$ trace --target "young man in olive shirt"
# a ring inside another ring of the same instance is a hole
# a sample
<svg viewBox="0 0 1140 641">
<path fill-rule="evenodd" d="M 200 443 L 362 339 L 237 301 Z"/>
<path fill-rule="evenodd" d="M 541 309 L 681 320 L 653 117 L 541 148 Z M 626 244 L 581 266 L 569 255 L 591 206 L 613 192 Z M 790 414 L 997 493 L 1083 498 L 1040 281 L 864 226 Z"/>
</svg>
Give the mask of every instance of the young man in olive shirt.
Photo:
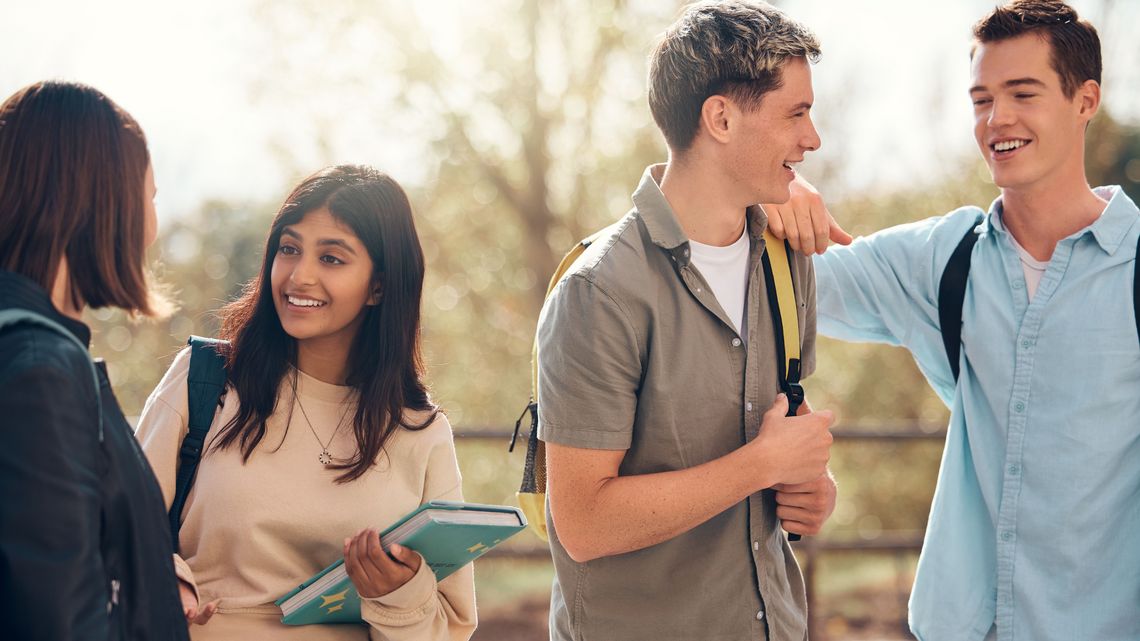
<svg viewBox="0 0 1140 641">
<path fill-rule="evenodd" d="M 670 150 L 669 163 L 648 168 L 633 196 L 634 209 L 603 233 L 556 287 L 543 311 L 539 328 L 539 431 L 547 446 L 550 533 L 557 575 L 551 606 L 551 639 L 691 639 L 803 641 L 807 633 L 803 580 L 782 530 L 814 535 L 834 508 L 835 486 L 827 472 L 832 414 L 801 409 L 800 416 L 787 418 L 788 399 L 778 395 L 775 335 L 760 263 L 766 217 L 756 203 L 787 200 L 793 165 L 821 143 L 809 116 L 813 98 L 809 62 L 819 55 L 818 42 L 809 31 L 768 5 L 735 1 L 691 6 L 667 32 L 651 58 L 649 103 Z M 795 254 L 792 267 L 802 335 L 803 374 L 814 369 L 814 277 L 809 259 Z"/>
</svg>

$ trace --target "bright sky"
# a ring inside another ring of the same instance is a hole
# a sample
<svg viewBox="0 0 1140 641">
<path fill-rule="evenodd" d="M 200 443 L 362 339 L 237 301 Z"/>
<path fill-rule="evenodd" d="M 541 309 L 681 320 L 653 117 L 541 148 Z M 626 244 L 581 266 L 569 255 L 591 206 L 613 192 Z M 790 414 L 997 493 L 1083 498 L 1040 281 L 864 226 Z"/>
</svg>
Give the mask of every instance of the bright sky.
<svg viewBox="0 0 1140 641">
<path fill-rule="evenodd" d="M 316 157 L 304 123 L 288 122 L 290 111 L 275 108 L 272 88 L 261 88 L 259 100 L 250 86 L 265 62 L 267 41 L 257 28 L 255 7 L 271 12 L 274 3 L 245 0 L 178 3 L 137 0 L 78 1 L 43 0 L 8 4 L 0 28 L 0 94 L 6 96 L 25 84 L 44 78 L 76 79 L 95 85 L 130 111 L 142 124 L 150 140 L 160 191 L 160 210 L 165 218 L 177 216 L 209 198 L 277 200 L 297 177 L 284 174 L 279 149 L 286 146 L 296 158 Z M 824 46 L 824 60 L 814 69 L 817 120 L 825 143 L 819 158 L 846 168 L 834 189 L 845 191 L 929 181 L 972 152 L 971 111 L 967 97 L 969 28 L 993 4 L 992 0 L 945 1 L 925 0 L 785 0 L 781 6 L 816 30 Z M 1140 1 L 1116 0 L 1110 25 L 1102 17 L 1105 0 L 1077 0 L 1072 4 L 1098 26 L 1106 46 L 1105 104 L 1117 117 L 1140 123 L 1140 49 L 1126 28 L 1140 24 Z M 392 128 L 392 145 L 357 144 L 347 125 L 334 150 L 342 160 L 370 162 L 414 184 L 408 161 L 421 155 Z M 436 38 L 442 42 L 465 25 L 464 15 L 488 4 L 443 0 L 432 4 Z M 358 125 L 350 107 L 336 101 L 335 88 L 322 87 L 309 101 L 308 110 L 327 108 L 321 119 Z M 297 42 L 298 55 L 320 56 L 320 43 Z M 811 157 L 803 169 L 811 176 Z"/>
</svg>

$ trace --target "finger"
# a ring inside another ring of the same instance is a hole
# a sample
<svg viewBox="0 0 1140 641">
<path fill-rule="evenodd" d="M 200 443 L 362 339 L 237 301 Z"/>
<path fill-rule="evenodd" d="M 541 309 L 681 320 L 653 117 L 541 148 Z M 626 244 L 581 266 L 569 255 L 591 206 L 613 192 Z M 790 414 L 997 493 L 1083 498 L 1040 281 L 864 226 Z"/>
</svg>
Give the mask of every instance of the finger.
<svg viewBox="0 0 1140 641">
<path fill-rule="evenodd" d="M 815 236 L 813 226 L 812 216 L 810 205 L 805 203 L 801 208 L 797 208 L 795 219 L 799 234 L 799 243 L 797 250 L 804 254 L 810 254 L 814 252 L 815 244 Z"/>
<path fill-rule="evenodd" d="M 782 417 L 787 415 L 788 408 L 788 400 L 785 394 L 778 394 L 773 404 L 769 409 L 768 412 Z"/>
<path fill-rule="evenodd" d="M 804 510 L 813 513 L 818 511 L 822 511 L 824 501 L 821 495 L 815 492 L 807 493 L 799 493 L 777 492 L 776 500 L 777 504 L 777 514 L 779 515 L 779 509 L 783 508 Z"/>
<path fill-rule="evenodd" d="M 776 516 L 781 520 L 785 520 L 796 521 L 804 523 L 811 523 L 818 520 L 818 515 L 811 510 L 802 507 L 782 505 L 777 505 Z"/>
<path fill-rule="evenodd" d="M 389 579 L 400 575 L 401 568 L 399 563 L 392 558 L 383 548 L 383 544 L 378 533 L 373 531 L 373 535 L 368 539 L 367 546 L 368 561 L 376 567 L 376 569 Z"/>
<path fill-rule="evenodd" d="M 812 205 L 811 210 L 814 240 L 815 239 L 814 247 L 815 253 L 822 254 L 826 250 L 830 240 L 829 235 L 830 228 L 834 221 L 826 206 L 821 202 L 817 202 Z"/>
<path fill-rule="evenodd" d="M 797 217 L 794 204 L 790 202 L 776 208 L 781 220 L 785 237 L 791 249 L 799 251 L 800 231 L 797 221 Z"/>
<path fill-rule="evenodd" d="M 346 564 L 350 557 L 359 578 L 365 587 L 372 588 L 376 587 L 382 579 L 382 574 L 367 557 L 367 542 L 366 538 L 367 530 L 364 530 L 354 536 L 349 546 L 349 554 L 346 558 Z"/>
<path fill-rule="evenodd" d="M 837 244 L 848 245 L 855 240 L 853 236 L 841 228 L 837 222 L 832 217 L 829 227 L 829 235 L 831 240 Z"/>
<path fill-rule="evenodd" d="M 785 226 L 782 219 L 781 205 L 772 204 L 766 204 L 761 206 L 767 215 L 768 223 L 768 227 L 776 238 L 782 239 L 785 238 Z"/>
<path fill-rule="evenodd" d="M 216 612 L 219 600 L 216 600 L 203 606 L 192 620 L 192 623 L 199 625 L 205 625 Z"/>
<path fill-rule="evenodd" d="M 833 411 L 829 410 L 821 410 L 812 413 L 812 415 L 821 419 L 825 422 L 826 426 L 830 428 L 834 424 L 835 420 L 835 415 Z"/>
<path fill-rule="evenodd" d="M 801 402 L 801 404 L 797 410 L 796 415 L 800 416 L 813 413 L 811 407 L 808 401 L 806 399 Z"/>
<path fill-rule="evenodd" d="M 395 560 L 408 568 L 414 573 L 419 569 L 421 562 L 421 556 L 416 552 L 403 546 L 396 544 L 392 544 L 389 549 L 390 554 Z"/>
<path fill-rule="evenodd" d="M 821 529 L 819 526 L 794 520 L 783 520 L 780 524 L 786 532 L 810 536 L 818 534 Z"/>
</svg>

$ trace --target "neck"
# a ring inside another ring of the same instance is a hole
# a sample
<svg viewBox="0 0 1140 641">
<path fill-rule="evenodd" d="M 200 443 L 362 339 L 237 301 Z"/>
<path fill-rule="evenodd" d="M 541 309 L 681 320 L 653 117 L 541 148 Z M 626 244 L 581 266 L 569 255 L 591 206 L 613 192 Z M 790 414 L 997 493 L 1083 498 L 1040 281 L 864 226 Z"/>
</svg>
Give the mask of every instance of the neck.
<svg viewBox="0 0 1140 641">
<path fill-rule="evenodd" d="M 1047 261 L 1051 257 L 1057 242 L 1091 225 L 1102 213 L 1107 203 L 1090 189 L 1082 171 L 1079 177 L 1065 181 L 1058 181 L 1026 188 L 1002 188 L 1003 223 L 1019 244 L 1037 260 Z"/>
<path fill-rule="evenodd" d="M 739 239 L 746 225 L 746 209 L 751 203 L 738 202 L 734 197 L 733 186 L 723 173 L 715 170 L 716 164 L 685 156 L 671 154 L 660 187 L 688 238 L 699 243 L 717 246 L 727 246 Z"/>
<path fill-rule="evenodd" d="M 305 374 L 323 382 L 335 385 L 344 385 L 347 378 L 349 352 L 351 346 L 341 341 L 314 339 L 298 340 L 297 359 L 297 368 Z"/>
<path fill-rule="evenodd" d="M 63 315 L 76 320 L 82 321 L 82 313 L 85 306 L 83 303 L 77 304 L 73 301 L 71 280 L 67 260 L 63 257 L 57 270 L 55 280 L 50 295 L 51 300 L 55 308 Z"/>
</svg>

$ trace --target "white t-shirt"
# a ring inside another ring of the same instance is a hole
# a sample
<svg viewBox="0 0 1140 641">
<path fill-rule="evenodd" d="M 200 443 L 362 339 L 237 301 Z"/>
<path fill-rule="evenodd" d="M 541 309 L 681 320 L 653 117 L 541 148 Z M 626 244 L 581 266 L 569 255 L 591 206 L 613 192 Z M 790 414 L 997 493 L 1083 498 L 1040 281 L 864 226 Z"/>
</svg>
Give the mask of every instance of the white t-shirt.
<svg viewBox="0 0 1140 641">
<path fill-rule="evenodd" d="M 1012 234 L 1009 235 L 1010 240 L 1019 257 L 1023 269 L 1029 300 L 1032 301 L 1040 281 L 1049 264 L 1049 260 L 1041 261 L 1037 260 L 1025 249 L 1020 244 Z"/>
<path fill-rule="evenodd" d="M 707 282 L 718 302 L 743 339 L 747 339 L 744 317 L 745 302 L 747 291 L 750 239 L 745 230 L 737 240 L 730 245 L 722 247 L 703 244 L 690 240 L 692 262 Z"/>
</svg>

